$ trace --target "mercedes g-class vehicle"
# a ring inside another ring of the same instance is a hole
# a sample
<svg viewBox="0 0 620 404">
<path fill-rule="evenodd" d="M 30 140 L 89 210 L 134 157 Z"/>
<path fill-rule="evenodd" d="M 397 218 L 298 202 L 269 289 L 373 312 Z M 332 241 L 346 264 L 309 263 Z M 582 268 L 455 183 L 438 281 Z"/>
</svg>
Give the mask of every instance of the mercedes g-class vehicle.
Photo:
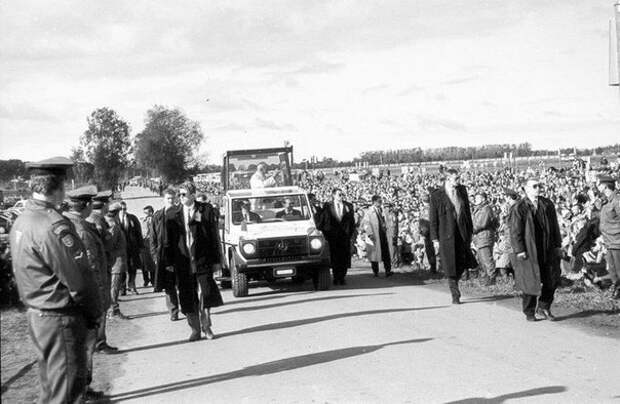
<svg viewBox="0 0 620 404">
<path fill-rule="evenodd" d="M 264 280 L 272 282 L 280 278 L 291 278 L 297 282 L 303 282 L 307 279 L 312 279 L 317 288 L 323 290 L 328 289 L 330 284 L 330 272 L 329 252 L 323 235 L 316 227 L 306 192 L 297 186 L 293 186 L 290 167 L 292 162 L 292 147 L 281 148 L 229 151 L 224 156 L 222 183 L 226 193 L 221 200 L 221 242 L 224 261 L 221 274 L 216 277 L 223 288 L 232 287 L 235 297 L 248 296 L 249 282 L 256 280 Z"/>
</svg>

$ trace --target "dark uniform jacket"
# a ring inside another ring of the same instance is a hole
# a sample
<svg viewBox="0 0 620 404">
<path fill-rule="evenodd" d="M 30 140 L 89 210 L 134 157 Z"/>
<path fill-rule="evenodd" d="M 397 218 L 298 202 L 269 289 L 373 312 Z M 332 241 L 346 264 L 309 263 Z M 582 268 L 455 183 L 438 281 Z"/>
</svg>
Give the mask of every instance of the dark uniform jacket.
<svg viewBox="0 0 620 404">
<path fill-rule="evenodd" d="M 440 244 L 439 254 L 442 268 L 447 275 L 452 277 L 461 275 L 464 269 L 478 267 L 470 247 L 473 228 L 470 205 L 466 187 L 457 184 L 456 191 L 461 203 L 461 214 L 457 217 L 456 209 L 446 192 L 443 186 L 433 192 L 430 197 L 430 232 L 432 240 L 439 240 Z M 455 238 L 457 231 L 461 244 L 456 244 Z M 462 257 L 456 257 L 457 252 L 461 253 Z"/>
<path fill-rule="evenodd" d="M 107 223 L 109 224 L 108 233 L 110 236 L 110 246 L 111 274 L 121 274 L 127 272 L 127 244 L 125 235 L 120 225 L 115 219 Z"/>
<path fill-rule="evenodd" d="M 62 214 L 71 221 L 75 228 L 77 234 L 82 241 L 86 250 L 90 268 L 95 277 L 99 291 L 99 295 L 104 309 L 108 308 L 110 304 L 110 282 L 106 255 L 102 241 L 94 225 L 88 222 L 80 216 L 77 212 L 70 211 Z"/>
<path fill-rule="evenodd" d="M 10 240 L 15 277 L 22 302 L 28 307 L 43 310 L 53 310 L 82 313 L 88 321 L 96 322 L 103 313 L 102 305 L 94 275 L 90 269 L 86 251 L 71 222 L 60 214 L 51 204 L 43 201 L 29 200 L 24 211 L 17 219 L 11 230 Z"/>
<path fill-rule="evenodd" d="M 536 213 L 532 202 L 527 198 L 523 198 L 512 207 L 510 217 L 510 226 L 511 244 L 514 255 L 524 252 L 527 252 L 527 259 L 512 259 L 515 272 L 515 287 L 527 295 L 541 295 L 541 276 L 547 277 L 551 287 L 558 284 L 560 276 L 560 262 L 555 250 L 561 247 L 561 236 L 555 208 L 552 202 L 547 198 L 539 197 Z M 541 225 L 542 234 L 538 235 L 542 245 L 540 251 L 536 245 L 534 216 L 536 215 Z M 540 260 L 544 261 L 544 265 Z"/>
</svg>

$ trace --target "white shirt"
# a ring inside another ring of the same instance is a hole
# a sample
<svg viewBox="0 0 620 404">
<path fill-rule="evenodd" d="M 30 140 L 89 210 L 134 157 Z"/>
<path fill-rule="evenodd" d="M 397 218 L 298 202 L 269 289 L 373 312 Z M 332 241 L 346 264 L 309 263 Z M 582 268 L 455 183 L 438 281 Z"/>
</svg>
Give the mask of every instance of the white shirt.
<svg viewBox="0 0 620 404">
<path fill-rule="evenodd" d="M 183 207 L 183 212 L 184 224 L 186 236 L 186 243 L 188 250 L 189 251 L 190 251 L 193 241 L 191 233 L 189 227 L 189 221 L 190 221 L 194 211 L 195 205 L 193 202 L 191 206 L 182 205 Z"/>
<path fill-rule="evenodd" d="M 269 187 L 273 187 L 276 185 L 276 181 L 273 177 L 265 178 L 265 175 L 257 171 L 257 172 L 253 174 L 250 180 L 250 189 L 257 189 Z"/>
</svg>

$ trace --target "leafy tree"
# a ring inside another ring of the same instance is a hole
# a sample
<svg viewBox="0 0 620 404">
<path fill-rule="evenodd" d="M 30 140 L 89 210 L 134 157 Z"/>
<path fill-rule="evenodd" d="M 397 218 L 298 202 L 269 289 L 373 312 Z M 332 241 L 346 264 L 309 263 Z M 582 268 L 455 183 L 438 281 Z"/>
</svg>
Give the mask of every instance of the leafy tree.
<svg viewBox="0 0 620 404">
<path fill-rule="evenodd" d="M 180 181 L 186 178 L 188 174 L 196 169 L 197 163 L 205 157 L 198 154 L 199 147 L 203 140 L 204 136 L 199 123 L 191 120 L 178 108 L 171 109 L 157 105 L 147 111 L 144 130 L 136 136 L 135 145 L 135 157 L 139 166 L 150 170 L 163 177 L 165 181 L 170 183 Z"/>
<path fill-rule="evenodd" d="M 94 166 L 94 179 L 99 186 L 105 188 L 112 188 L 117 184 L 124 170 L 128 166 L 131 149 L 131 144 L 129 135 L 130 129 L 128 123 L 121 119 L 115 111 L 106 107 L 95 110 L 87 119 L 88 127 L 80 139 L 80 147 L 74 152 L 73 156 Z"/>
<path fill-rule="evenodd" d="M 76 185 L 77 186 L 88 183 L 94 182 L 94 174 L 95 168 L 93 164 L 86 162 L 84 154 L 84 150 L 78 147 L 72 149 L 72 153 L 70 158 L 74 163 L 72 170 Z"/>
<path fill-rule="evenodd" d="M 26 171 L 25 164 L 22 160 L 14 159 L 8 160 L 0 160 L 0 181 L 5 182 L 9 181 L 17 177 L 26 177 Z"/>
</svg>

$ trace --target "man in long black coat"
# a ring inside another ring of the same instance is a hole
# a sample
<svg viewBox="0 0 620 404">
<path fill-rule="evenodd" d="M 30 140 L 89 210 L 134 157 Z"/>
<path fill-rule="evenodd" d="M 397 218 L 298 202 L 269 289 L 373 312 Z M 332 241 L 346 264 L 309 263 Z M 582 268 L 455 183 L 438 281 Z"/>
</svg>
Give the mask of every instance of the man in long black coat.
<svg viewBox="0 0 620 404">
<path fill-rule="evenodd" d="M 550 309 L 560 277 L 561 236 L 555 208 L 550 200 L 540 195 L 540 182 L 535 179 L 529 179 L 523 188 L 527 195 L 517 202 L 511 210 L 510 225 L 511 244 L 514 256 L 515 287 L 523 292 L 523 311 L 528 321 L 536 321 L 535 312 L 546 319 L 552 320 L 556 318 L 551 314 Z"/>
<path fill-rule="evenodd" d="M 460 304 L 460 292 L 458 286 L 458 281 L 466 268 L 475 268 L 477 264 L 470 247 L 473 227 L 469 200 L 466 188 L 459 184 L 460 177 L 458 171 L 454 169 L 447 169 L 444 186 L 436 190 L 431 194 L 430 205 L 430 232 L 435 250 L 439 250 L 442 268 L 448 277 L 450 290 L 453 304 Z"/>
<path fill-rule="evenodd" d="M 208 339 L 213 339 L 214 335 L 211 329 L 212 323 L 210 313 L 211 308 L 223 305 L 223 300 L 218 287 L 213 277 L 214 271 L 221 269 L 221 260 L 222 256 L 218 229 L 219 213 L 208 203 L 199 202 L 195 199 L 196 187 L 192 182 L 186 182 L 179 187 L 179 192 L 181 203 L 181 215 L 180 220 L 183 230 L 179 248 L 181 252 L 180 260 L 182 265 L 188 267 L 195 280 L 198 290 L 199 301 L 198 312 L 200 316 L 198 325 L 205 334 Z"/>
<path fill-rule="evenodd" d="M 167 188 L 164 192 L 164 207 L 153 215 L 151 248 L 156 261 L 155 290 L 165 290 L 166 296 L 166 303 L 170 313 L 170 317 L 172 321 L 178 320 L 179 304 L 182 313 L 186 316 L 191 329 L 190 341 L 200 340 L 200 325 L 197 311 L 198 307 L 198 300 L 195 281 L 188 262 L 184 258 L 182 250 L 184 243 L 184 233 L 182 209 L 174 205 L 175 191 Z"/>
<path fill-rule="evenodd" d="M 335 187 L 332 191 L 332 201 L 325 204 L 320 215 L 320 224 L 318 227 L 324 234 L 327 240 L 329 246 L 334 285 L 344 285 L 347 272 L 351 265 L 351 239 L 355 230 L 355 222 L 353 205 L 343 200 L 343 192 L 339 189 Z"/>
<path fill-rule="evenodd" d="M 138 294 L 135 282 L 138 267 L 144 271 L 140 256 L 144 248 L 144 244 L 140 221 L 136 216 L 127 212 L 127 205 L 123 200 L 121 203 L 121 210 L 119 214 L 119 221 L 123 232 L 127 241 L 127 272 L 128 278 L 125 286 L 125 279 L 123 279 L 123 294 L 126 287 L 135 294 Z"/>
</svg>

